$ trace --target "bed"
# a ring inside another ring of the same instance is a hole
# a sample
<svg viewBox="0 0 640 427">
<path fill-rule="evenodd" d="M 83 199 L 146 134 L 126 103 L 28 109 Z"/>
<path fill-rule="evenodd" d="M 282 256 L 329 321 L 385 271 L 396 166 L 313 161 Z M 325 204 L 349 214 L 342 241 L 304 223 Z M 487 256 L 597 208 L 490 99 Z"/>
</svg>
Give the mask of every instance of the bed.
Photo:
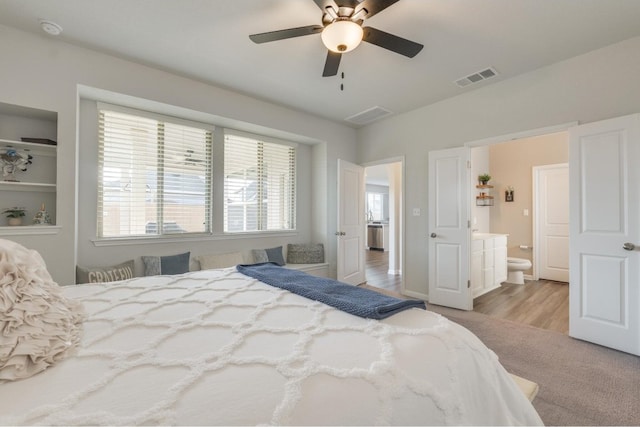
<svg viewBox="0 0 640 427">
<path fill-rule="evenodd" d="M 86 313 L 81 340 L 75 352 L 42 372 L 25 379 L 0 384 L 0 424 L 77 425 L 273 425 L 542 425 L 534 408 L 488 348 L 468 330 L 433 312 L 414 308 L 379 321 L 357 317 L 243 275 L 234 268 L 190 272 L 183 275 L 136 278 L 120 282 L 62 287 L 64 296 L 82 302 Z"/>
</svg>

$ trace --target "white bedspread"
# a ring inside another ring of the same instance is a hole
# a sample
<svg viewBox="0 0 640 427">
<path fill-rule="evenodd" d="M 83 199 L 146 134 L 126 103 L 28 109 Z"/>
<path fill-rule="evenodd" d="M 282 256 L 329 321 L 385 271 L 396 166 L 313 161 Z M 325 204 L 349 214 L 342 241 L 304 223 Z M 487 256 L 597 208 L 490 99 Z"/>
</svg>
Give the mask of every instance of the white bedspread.
<svg viewBox="0 0 640 427">
<path fill-rule="evenodd" d="M 82 342 L 77 354 L 33 377 L 0 386 L 0 424 L 130 424 L 229 425 L 283 424 L 358 425 L 394 424 L 398 425 L 453 424 L 494 425 L 543 424 L 534 409 L 492 353 L 469 331 L 432 312 L 414 308 L 382 321 L 362 319 L 248 278 L 232 269 L 199 271 L 179 276 L 146 277 L 117 283 L 64 287 L 65 295 L 82 301 L 88 314 Z"/>
</svg>

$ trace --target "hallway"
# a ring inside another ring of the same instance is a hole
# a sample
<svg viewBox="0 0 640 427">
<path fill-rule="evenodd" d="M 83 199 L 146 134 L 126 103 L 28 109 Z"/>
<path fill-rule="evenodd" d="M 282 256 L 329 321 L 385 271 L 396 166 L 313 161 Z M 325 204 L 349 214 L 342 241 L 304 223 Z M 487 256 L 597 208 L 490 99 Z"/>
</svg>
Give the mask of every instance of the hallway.
<svg viewBox="0 0 640 427">
<path fill-rule="evenodd" d="M 401 292 L 402 275 L 396 275 L 388 274 L 389 252 L 374 250 L 366 250 L 366 255 L 365 259 L 366 267 L 366 284 L 379 288 L 399 293 Z"/>
</svg>

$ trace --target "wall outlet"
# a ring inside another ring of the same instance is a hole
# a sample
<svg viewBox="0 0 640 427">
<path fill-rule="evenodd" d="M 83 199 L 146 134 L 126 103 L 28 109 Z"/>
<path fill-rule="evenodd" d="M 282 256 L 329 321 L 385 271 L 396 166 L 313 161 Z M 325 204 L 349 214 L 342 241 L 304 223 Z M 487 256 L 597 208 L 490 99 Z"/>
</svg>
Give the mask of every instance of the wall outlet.
<svg viewBox="0 0 640 427">
<path fill-rule="evenodd" d="M 413 216 L 419 216 L 421 215 L 421 211 L 420 208 L 413 208 Z"/>
<path fill-rule="evenodd" d="M 529 211 L 528 209 L 524 209 L 523 211 L 523 215 L 525 216 L 529 216 Z"/>
</svg>

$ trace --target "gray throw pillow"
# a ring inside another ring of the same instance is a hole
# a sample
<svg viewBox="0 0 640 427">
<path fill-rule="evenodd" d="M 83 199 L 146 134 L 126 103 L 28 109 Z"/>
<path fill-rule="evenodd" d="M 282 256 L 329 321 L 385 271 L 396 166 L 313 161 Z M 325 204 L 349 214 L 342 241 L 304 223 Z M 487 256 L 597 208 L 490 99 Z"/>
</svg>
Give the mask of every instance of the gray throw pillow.
<svg viewBox="0 0 640 427">
<path fill-rule="evenodd" d="M 190 252 L 169 256 L 143 256 L 141 257 L 144 264 L 144 276 L 163 275 L 170 275 L 187 273 L 189 269 Z"/>
<path fill-rule="evenodd" d="M 264 263 L 269 261 L 265 250 L 263 249 L 254 249 L 252 251 L 254 262 L 255 263 Z"/>
<path fill-rule="evenodd" d="M 269 262 L 273 262 L 280 266 L 286 265 L 285 264 L 285 262 L 282 251 L 282 246 L 277 246 L 279 247 L 270 248 L 265 250 Z"/>
<path fill-rule="evenodd" d="M 303 264 L 324 263 L 324 247 L 322 243 L 316 244 L 288 244 L 287 253 L 287 264 Z"/>
<path fill-rule="evenodd" d="M 76 284 L 91 283 L 95 283 L 112 282 L 122 280 L 130 279 L 134 277 L 134 260 L 130 260 L 117 265 L 104 267 L 85 268 L 78 266 L 76 268 Z"/>
<path fill-rule="evenodd" d="M 252 250 L 255 264 L 256 263 L 272 262 L 277 264 L 281 266 L 285 265 L 285 261 L 282 252 L 282 246 L 266 249 L 256 249 Z"/>
</svg>

